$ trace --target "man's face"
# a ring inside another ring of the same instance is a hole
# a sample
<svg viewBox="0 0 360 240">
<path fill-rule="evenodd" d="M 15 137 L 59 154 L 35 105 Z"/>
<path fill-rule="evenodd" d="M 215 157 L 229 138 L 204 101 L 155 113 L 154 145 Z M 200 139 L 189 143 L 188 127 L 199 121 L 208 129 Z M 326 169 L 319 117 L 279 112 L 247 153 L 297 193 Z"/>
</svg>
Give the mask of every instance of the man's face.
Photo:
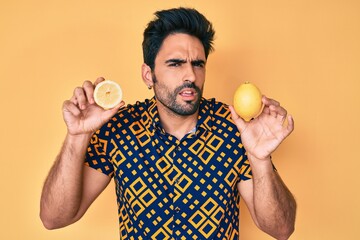
<svg viewBox="0 0 360 240">
<path fill-rule="evenodd" d="M 152 75 L 154 86 L 155 95 L 159 103 L 159 107 L 169 110 L 178 115 L 186 116 L 187 115 L 191 115 L 197 112 L 202 95 L 205 78 L 205 68 L 206 60 L 203 45 L 197 38 L 186 34 L 178 33 L 166 37 L 155 59 L 155 68 Z"/>
</svg>

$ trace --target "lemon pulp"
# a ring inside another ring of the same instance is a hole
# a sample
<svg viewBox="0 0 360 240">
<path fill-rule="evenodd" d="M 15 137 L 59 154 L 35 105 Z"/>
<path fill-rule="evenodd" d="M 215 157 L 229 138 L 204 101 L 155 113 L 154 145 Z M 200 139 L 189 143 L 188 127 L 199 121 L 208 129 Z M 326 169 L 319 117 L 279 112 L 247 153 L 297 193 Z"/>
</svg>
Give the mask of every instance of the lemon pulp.
<svg viewBox="0 0 360 240">
<path fill-rule="evenodd" d="M 94 99 L 96 103 L 100 106 L 105 109 L 109 109 L 113 108 L 121 102 L 122 98 L 122 90 L 120 86 L 115 82 L 110 80 L 106 80 L 102 82 L 101 82 L 95 87 L 94 94 Z"/>
</svg>

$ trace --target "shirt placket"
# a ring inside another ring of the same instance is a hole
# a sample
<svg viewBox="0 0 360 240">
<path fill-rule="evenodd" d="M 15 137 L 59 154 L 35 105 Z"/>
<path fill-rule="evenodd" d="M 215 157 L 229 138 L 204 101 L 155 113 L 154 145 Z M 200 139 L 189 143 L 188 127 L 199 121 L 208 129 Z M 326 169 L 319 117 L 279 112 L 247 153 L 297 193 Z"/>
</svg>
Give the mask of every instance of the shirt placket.
<svg viewBox="0 0 360 240">
<path fill-rule="evenodd" d="M 181 229 L 182 224 L 182 217 L 181 215 L 184 211 L 184 209 L 181 209 L 182 203 L 181 205 L 182 198 L 179 196 L 176 201 L 175 199 L 176 195 L 176 189 L 179 189 L 180 179 L 181 175 L 186 173 L 182 172 L 179 174 L 174 174 L 174 178 L 172 184 L 172 191 L 173 195 L 172 202 L 173 220 L 172 227 L 172 239 L 174 240 L 178 240 L 187 239 L 180 233 L 184 230 Z M 183 149 L 186 145 L 185 141 L 190 141 L 191 138 L 194 138 L 194 134 L 192 133 L 184 137 L 181 141 L 177 140 L 175 140 L 174 144 L 174 149 L 172 153 L 172 169 L 174 172 L 176 168 L 178 170 L 176 171 L 181 171 L 182 168 L 177 160 L 181 157 L 184 149 Z"/>
<path fill-rule="evenodd" d="M 174 178 L 173 179 L 171 188 L 172 190 L 172 209 L 173 217 L 172 215 L 173 220 L 172 225 L 172 239 L 175 240 L 181 239 L 179 238 L 181 237 L 177 234 L 180 230 L 179 226 L 177 222 L 180 221 L 180 217 L 181 211 L 180 205 L 178 201 L 176 201 L 176 190 L 177 186 L 179 183 L 179 178 L 178 176 L 182 174 L 174 174 Z M 172 172 L 174 173 L 180 169 L 176 160 L 179 156 L 179 152 L 181 151 L 181 141 L 177 140 L 175 140 L 174 144 L 174 149 L 172 153 Z"/>
</svg>

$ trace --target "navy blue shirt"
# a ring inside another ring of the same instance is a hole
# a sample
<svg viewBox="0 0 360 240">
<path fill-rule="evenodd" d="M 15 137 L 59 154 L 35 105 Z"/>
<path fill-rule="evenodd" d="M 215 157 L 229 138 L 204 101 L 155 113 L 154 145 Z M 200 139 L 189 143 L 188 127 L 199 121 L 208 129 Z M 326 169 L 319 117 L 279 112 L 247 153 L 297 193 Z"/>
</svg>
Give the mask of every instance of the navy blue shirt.
<svg viewBox="0 0 360 240">
<path fill-rule="evenodd" d="M 156 105 L 156 99 L 152 98 L 123 108 L 107 123 L 93 135 L 87 153 L 85 164 L 109 176 L 114 177 L 116 188 L 119 216 L 119 223 L 120 239 L 238 239 L 239 232 L 239 208 L 240 198 L 237 186 L 239 182 L 251 178 L 251 170 L 240 138 L 240 134 L 232 120 L 230 111 L 226 105 L 211 99 L 201 99 L 199 114 L 196 130 L 186 135 L 180 140 L 164 131 L 161 126 Z"/>
</svg>

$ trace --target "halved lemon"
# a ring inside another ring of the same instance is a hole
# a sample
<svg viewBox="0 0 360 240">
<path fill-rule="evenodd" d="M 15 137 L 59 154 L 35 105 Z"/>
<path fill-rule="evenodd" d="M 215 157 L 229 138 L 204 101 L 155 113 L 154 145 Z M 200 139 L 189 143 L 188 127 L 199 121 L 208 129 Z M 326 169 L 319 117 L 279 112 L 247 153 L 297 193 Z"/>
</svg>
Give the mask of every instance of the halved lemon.
<svg viewBox="0 0 360 240">
<path fill-rule="evenodd" d="M 113 81 L 109 80 L 105 80 L 96 85 L 94 92 L 94 99 L 97 104 L 101 107 L 105 109 L 109 109 L 113 108 L 121 102 L 123 94 L 122 95 L 122 90 L 119 84 Z"/>
</svg>

